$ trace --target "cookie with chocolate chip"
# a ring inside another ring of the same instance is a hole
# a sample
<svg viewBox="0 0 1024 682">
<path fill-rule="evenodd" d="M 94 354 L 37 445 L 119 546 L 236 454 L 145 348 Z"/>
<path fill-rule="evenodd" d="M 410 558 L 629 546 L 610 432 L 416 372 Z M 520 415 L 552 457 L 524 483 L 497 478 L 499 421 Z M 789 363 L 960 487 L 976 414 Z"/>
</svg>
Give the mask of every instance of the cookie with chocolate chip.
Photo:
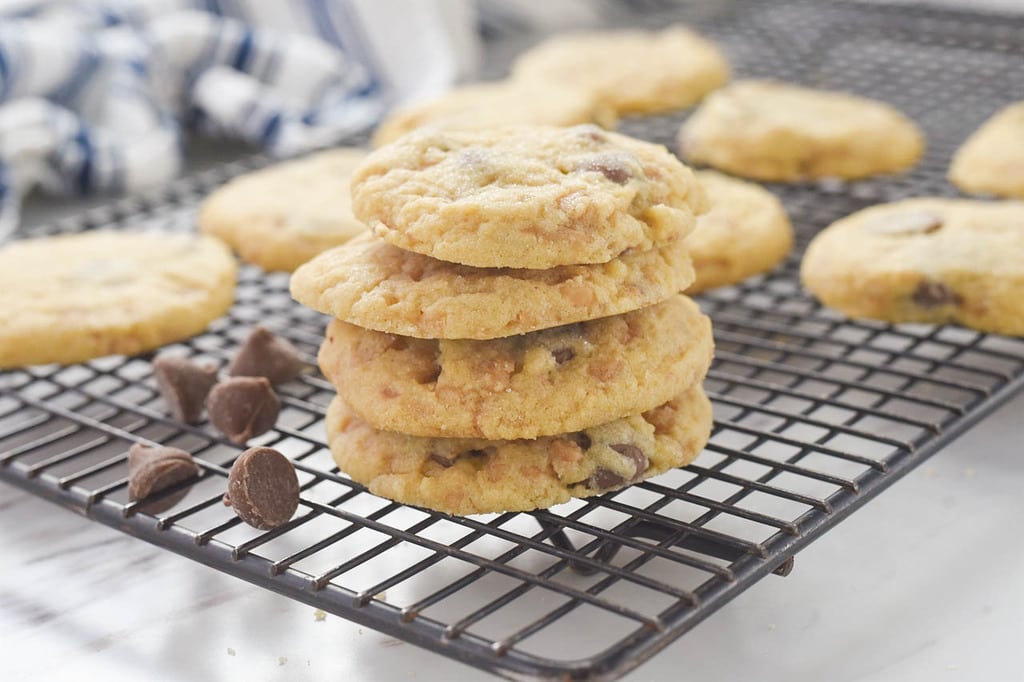
<svg viewBox="0 0 1024 682">
<path fill-rule="evenodd" d="M 218 237 L 231 246 L 243 259 L 268 271 L 291 271 L 321 252 L 343 243 L 366 230 L 365 226 L 352 215 L 349 187 L 351 172 L 365 158 L 365 151 L 352 148 L 338 148 L 280 163 L 236 177 L 209 195 L 201 205 L 197 220 L 200 230 Z"/>
<path fill-rule="evenodd" d="M 904 114 L 886 103 L 845 93 L 808 88 L 774 81 L 747 80 L 735 82 L 710 95 L 681 128 L 678 138 L 680 156 L 694 164 L 711 166 L 731 174 L 767 181 L 796 182 L 828 177 L 853 179 L 906 170 L 915 164 L 923 152 L 924 138 L 917 126 Z"/>
<path fill-rule="evenodd" d="M 715 171 L 706 170 L 696 173 L 712 203 L 712 209 L 698 219 L 697 227 L 685 240 L 693 261 L 697 280 L 686 290 L 689 295 L 709 289 L 737 283 L 749 277 L 769 271 L 785 258 L 793 245 L 793 231 L 787 214 L 776 196 L 758 185 L 724 175 Z"/>
<path fill-rule="evenodd" d="M 709 437 L 712 421 L 710 402 L 697 384 L 671 400 L 648 411 L 571 433 L 528 440 L 496 440 L 418 437 L 372 429 L 338 397 L 331 403 L 326 420 L 329 446 L 340 469 L 375 494 L 401 502 L 459 515 L 540 509 L 563 503 L 574 497 L 589 497 L 621 488 L 691 462 L 698 455 Z"/>
<path fill-rule="evenodd" d="M 545 269 L 565 265 L 608 262 L 628 250 L 651 249 L 684 237 L 693 228 L 695 217 L 710 207 L 694 174 L 664 147 L 606 131 L 590 124 L 566 128 L 542 126 L 509 126 L 480 131 L 419 130 L 373 152 L 354 173 L 352 181 L 353 211 L 379 236 L 395 246 L 443 260 L 476 267 Z"/>
<path fill-rule="evenodd" d="M 990 194 L 1005 197 L 1024 198 L 1024 100 L 1006 106 L 994 115 L 967 139 L 954 156 L 949 171 L 949 180 L 963 191 L 974 194 Z"/>
<path fill-rule="evenodd" d="M 69 364 L 113 354 L 134 355 L 198 334 L 233 303 L 237 266 L 227 247 L 213 237 L 190 234 L 96 230 L 82 233 L 20 240 L 0 247 L 0 369 L 47 363 Z"/>
<path fill-rule="evenodd" d="M 853 214 L 829 226 L 811 242 L 804 257 L 801 274 L 804 285 L 822 301 L 852 317 L 863 317 L 895 322 L 956 323 L 987 332 L 1024 336 L 1024 308 L 1020 294 L 1024 287 L 1024 201 L 985 202 L 960 199 L 920 198 L 875 206 Z"/>
<path fill-rule="evenodd" d="M 694 281 L 694 271 L 683 239 L 657 249 L 628 252 L 608 262 L 589 265 L 566 265 L 544 270 L 500 268 L 478 268 L 446 262 L 393 246 L 372 235 L 365 235 L 320 255 L 297 270 L 290 280 L 291 294 L 300 302 L 316 310 L 364 328 L 419 338 L 464 339 L 493 339 L 621 313 L 664 301 Z"/>
<path fill-rule="evenodd" d="M 495 439 L 533 438 L 576 430 L 635 414 L 662 404 L 705 376 L 714 350 L 710 322 L 693 301 L 678 294 L 660 304 L 624 314 L 505 338 L 484 341 L 418 339 L 367 330 L 335 319 L 328 328 L 319 356 L 320 367 L 353 411 L 374 428 L 427 437 L 469 437 Z"/>
</svg>

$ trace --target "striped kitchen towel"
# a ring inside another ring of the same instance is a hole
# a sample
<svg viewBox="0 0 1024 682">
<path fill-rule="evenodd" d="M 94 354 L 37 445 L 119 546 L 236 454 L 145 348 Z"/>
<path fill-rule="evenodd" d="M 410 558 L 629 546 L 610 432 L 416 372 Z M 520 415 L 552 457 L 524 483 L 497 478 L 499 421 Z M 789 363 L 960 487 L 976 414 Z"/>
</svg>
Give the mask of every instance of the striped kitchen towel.
<svg viewBox="0 0 1024 682">
<path fill-rule="evenodd" d="M 188 129 L 246 140 L 279 157 L 330 143 L 373 124 L 391 104 L 440 92 L 476 66 L 476 20 L 471 0 L 273 0 L 13 0 L 0 5 L 0 242 L 16 228 L 21 197 L 34 186 L 54 194 L 72 195 L 129 191 L 160 185 L 179 173 L 184 164 L 182 139 Z"/>
</svg>

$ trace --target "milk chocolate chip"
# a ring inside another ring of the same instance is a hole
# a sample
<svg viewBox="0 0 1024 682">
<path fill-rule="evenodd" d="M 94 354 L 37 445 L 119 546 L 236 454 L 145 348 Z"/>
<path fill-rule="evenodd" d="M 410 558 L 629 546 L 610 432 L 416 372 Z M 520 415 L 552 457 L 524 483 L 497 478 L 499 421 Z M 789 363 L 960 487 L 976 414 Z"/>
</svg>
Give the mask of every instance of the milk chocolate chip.
<svg viewBox="0 0 1024 682">
<path fill-rule="evenodd" d="M 224 497 L 225 504 L 229 504 L 242 521 L 255 528 L 265 530 L 275 528 L 289 521 L 297 509 L 299 500 L 299 486 L 294 464 L 278 451 L 271 448 L 257 447 L 244 451 L 236 460 L 229 473 L 227 492 Z"/>
<path fill-rule="evenodd" d="M 154 494 L 188 480 L 199 477 L 200 471 L 189 452 L 175 448 L 159 446 L 151 447 L 136 443 L 130 449 L 128 457 L 129 477 L 128 494 L 131 501 L 142 500 Z M 138 507 L 139 511 L 152 514 L 160 513 L 173 507 L 187 495 L 189 488 L 183 488 L 171 494 Z"/>
<path fill-rule="evenodd" d="M 637 446 L 630 444 L 613 444 L 608 447 L 620 454 L 634 466 L 634 473 L 627 479 L 615 472 L 602 467 L 597 468 L 586 483 L 588 487 L 594 490 L 607 490 L 619 487 L 627 483 L 634 482 L 646 471 L 649 461 L 646 455 Z"/>
<path fill-rule="evenodd" d="M 162 354 L 155 358 L 152 365 L 159 392 L 177 420 L 191 424 L 198 422 L 201 418 L 204 402 L 209 392 L 217 380 L 216 366 L 209 364 L 199 365 L 185 358 Z"/>
<path fill-rule="evenodd" d="M 243 445 L 251 438 L 265 433 L 275 425 L 280 409 L 280 403 L 267 377 L 233 377 L 217 385 L 211 390 L 206 402 L 206 407 L 209 414 L 210 421 L 234 443 Z"/>
<path fill-rule="evenodd" d="M 941 282 L 930 280 L 922 280 L 911 295 L 912 302 L 922 308 L 930 308 L 953 304 L 958 305 L 962 302 L 962 298 L 949 286 Z"/>
<path fill-rule="evenodd" d="M 306 365 L 298 351 L 290 342 L 274 334 L 262 326 L 257 326 L 252 331 L 238 351 L 228 369 L 228 375 L 235 376 L 265 377 L 273 384 L 285 383 L 299 375 Z"/>
<path fill-rule="evenodd" d="M 593 171 L 602 173 L 608 180 L 621 185 L 627 183 L 632 176 L 632 173 L 626 164 L 620 159 L 613 156 L 601 156 L 582 161 L 577 164 L 576 170 L 581 171 Z"/>
</svg>

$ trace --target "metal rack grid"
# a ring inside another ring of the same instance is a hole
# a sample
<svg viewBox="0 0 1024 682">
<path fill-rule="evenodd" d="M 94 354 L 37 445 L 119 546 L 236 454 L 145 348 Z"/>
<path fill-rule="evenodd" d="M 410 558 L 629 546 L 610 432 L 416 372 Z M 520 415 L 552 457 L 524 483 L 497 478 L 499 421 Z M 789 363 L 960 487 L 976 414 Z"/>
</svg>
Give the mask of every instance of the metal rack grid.
<svg viewBox="0 0 1024 682">
<path fill-rule="evenodd" d="M 281 387 L 283 410 L 276 429 L 252 442 L 277 447 L 295 460 L 302 486 L 302 505 L 292 522 L 268 533 L 250 529 L 219 503 L 227 471 L 238 450 L 207 425 L 185 426 L 169 418 L 156 393 L 148 356 L 106 358 L 71 367 L 37 367 L 0 374 L 0 477 L 61 506 L 259 585 L 482 668 L 512 677 L 616 677 L 635 667 L 763 576 L 792 570 L 793 555 L 1024 386 L 1024 342 L 950 327 L 853 322 L 819 306 L 798 287 L 796 253 L 773 274 L 699 297 L 714 322 L 717 352 L 706 386 L 715 403 L 716 429 L 697 463 L 619 492 L 535 513 L 453 518 L 379 499 L 338 473 L 323 445 L 323 413 L 334 391 L 323 378 L 312 373 Z M 769 76 L 876 96 L 898 105 L 922 124 L 930 140 L 926 159 L 909 175 L 861 182 L 775 188 L 790 210 L 802 247 L 814 232 L 838 217 L 872 203 L 923 194 L 954 194 L 943 178 L 948 158 L 959 142 L 1001 104 L 1024 90 L 1024 22 L 1008 18 L 960 12 L 796 2 L 750 2 L 692 6 L 681 15 L 721 42 L 742 76 Z M 326 319 L 291 302 L 284 277 L 245 267 L 230 314 L 174 350 L 223 365 L 254 323 L 266 325 L 291 340 L 313 359 Z M 187 179 L 156 195 L 119 201 L 41 231 L 64 232 L 114 225 L 142 229 L 190 229 L 196 202 L 223 179 L 266 162 L 256 157 Z M 126 500 L 127 449 L 135 441 L 164 443 L 194 452 L 204 473 L 182 502 L 158 517 L 141 514 Z M 680 116 L 627 120 L 624 131 L 670 144 Z"/>
</svg>

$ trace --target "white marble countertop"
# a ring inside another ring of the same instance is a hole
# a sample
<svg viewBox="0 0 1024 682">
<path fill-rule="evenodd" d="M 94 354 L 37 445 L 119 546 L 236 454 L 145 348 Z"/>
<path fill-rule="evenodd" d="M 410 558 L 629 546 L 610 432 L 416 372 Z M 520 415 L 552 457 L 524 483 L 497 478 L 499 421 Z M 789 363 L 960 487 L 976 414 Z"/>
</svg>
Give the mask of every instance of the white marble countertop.
<svg viewBox="0 0 1024 682">
<path fill-rule="evenodd" d="M 694 679 L 705 681 L 750 679 L 765 682 L 920 680 L 1018 680 L 1024 672 L 1024 548 L 1016 528 L 1024 512 L 1024 462 L 1019 429 L 1024 410 L 1022 395 L 797 556 L 794 573 L 785 578 L 769 576 L 625 679 L 635 680 Z M 318 620 L 315 610 L 89 521 L 0 482 L 0 680 L 333 680 L 486 679 L 486 674 L 330 615 Z"/>
</svg>

